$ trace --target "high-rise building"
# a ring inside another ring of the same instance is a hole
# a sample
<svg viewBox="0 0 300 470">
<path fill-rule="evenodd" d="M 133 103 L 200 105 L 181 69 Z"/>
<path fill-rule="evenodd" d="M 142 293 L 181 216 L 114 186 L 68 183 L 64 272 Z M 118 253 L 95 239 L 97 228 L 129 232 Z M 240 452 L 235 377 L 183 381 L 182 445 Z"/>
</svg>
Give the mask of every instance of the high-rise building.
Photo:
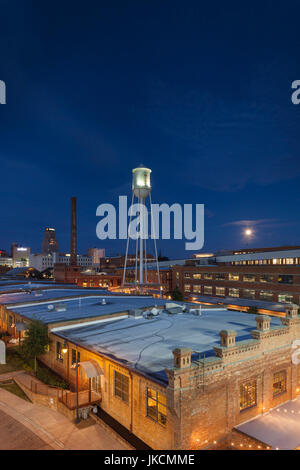
<svg viewBox="0 0 300 470">
<path fill-rule="evenodd" d="M 56 232 L 55 228 L 51 228 L 47 227 L 45 229 L 43 242 L 42 243 L 42 253 L 45 254 L 49 254 L 53 253 L 58 252 L 58 243 L 56 237 Z"/>
<path fill-rule="evenodd" d="M 105 249 L 96 248 L 92 248 L 88 250 L 88 256 L 91 256 L 93 261 L 93 264 L 98 264 L 100 263 L 100 259 L 105 258 Z"/>
<path fill-rule="evenodd" d="M 29 247 L 20 246 L 15 243 L 13 244 L 12 245 L 12 257 L 13 267 L 24 267 L 29 266 L 29 261 L 30 251 L 31 251 Z"/>
</svg>

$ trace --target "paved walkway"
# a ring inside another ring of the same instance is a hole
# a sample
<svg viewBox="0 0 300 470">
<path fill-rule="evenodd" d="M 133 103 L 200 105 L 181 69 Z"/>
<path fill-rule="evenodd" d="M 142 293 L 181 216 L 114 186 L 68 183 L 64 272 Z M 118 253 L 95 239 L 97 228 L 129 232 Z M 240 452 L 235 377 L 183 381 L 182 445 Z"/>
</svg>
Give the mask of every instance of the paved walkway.
<svg viewBox="0 0 300 470">
<path fill-rule="evenodd" d="M 79 428 L 60 413 L 43 406 L 30 403 L 0 388 L 0 449 L 42 449 L 69 450 L 126 450 L 127 448 L 117 440 L 97 423 L 84 428 Z M 6 375 L 11 377 L 11 372 Z"/>
</svg>

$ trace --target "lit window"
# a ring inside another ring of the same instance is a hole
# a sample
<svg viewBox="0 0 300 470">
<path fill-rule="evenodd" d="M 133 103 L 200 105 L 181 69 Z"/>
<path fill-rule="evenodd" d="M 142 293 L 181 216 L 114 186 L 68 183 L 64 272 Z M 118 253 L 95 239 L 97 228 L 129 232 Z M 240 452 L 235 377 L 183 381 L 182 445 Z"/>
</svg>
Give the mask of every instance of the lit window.
<svg viewBox="0 0 300 470">
<path fill-rule="evenodd" d="M 167 418 L 166 415 L 166 396 L 150 388 L 147 388 L 147 416 L 151 418 L 155 421 L 163 425 L 166 425 Z"/>
<path fill-rule="evenodd" d="M 123 401 L 128 404 L 129 402 L 129 377 L 116 371 L 114 371 L 114 395 L 118 397 Z"/>
<path fill-rule="evenodd" d="M 204 279 L 213 279 L 213 277 L 211 273 L 204 273 L 203 275 Z"/>
<path fill-rule="evenodd" d="M 229 288 L 228 296 L 229 295 L 231 297 L 239 297 L 239 289 L 233 288 Z"/>
<path fill-rule="evenodd" d="M 255 275 L 253 274 L 245 274 L 243 277 L 243 281 L 246 282 L 255 282 Z"/>
<path fill-rule="evenodd" d="M 189 284 L 184 284 L 184 291 L 186 292 L 190 292 L 191 290 L 191 285 Z"/>
<path fill-rule="evenodd" d="M 271 292 L 261 290 L 259 295 L 261 300 L 273 300 L 273 293 Z"/>
<path fill-rule="evenodd" d="M 196 293 L 201 293 L 201 285 L 194 285 L 193 288 L 193 292 Z"/>
<path fill-rule="evenodd" d="M 273 282 L 274 278 L 274 276 L 270 275 L 264 275 L 266 274 L 260 276 L 260 282 L 268 283 L 269 282 Z"/>
<path fill-rule="evenodd" d="M 193 278 L 196 279 L 201 279 L 201 274 L 197 273 L 195 273 L 194 275 L 193 273 Z"/>
<path fill-rule="evenodd" d="M 56 359 L 61 362 L 63 362 L 62 344 L 63 343 L 57 342 L 56 342 Z"/>
<path fill-rule="evenodd" d="M 279 294 L 278 297 L 278 302 L 294 303 L 293 302 L 293 296 L 291 295 Z"/>
<path fill-rule="evenodd" d="M 293 284 L 293 275 L 279 275 L 278 278 L 278 283 L 283 284 Z"/>
<path fill-rule="evenodd" d="M 216 295 L 219 296 L 225 296 L 225 288 L 221 287 L 216 287 Z"/>
<path fill-rule="evenodd" d="M 253 407 L 257 405 L 257 385 L 256 380 L 252 380 L 245 383 L 240 386 L 240 411 L 242 411 Z"/>
<path fill-rule="evenodd" d="M 273 397 L 275 397 L 285 392 L 286 392 L 286 372 L 285 370 L 274 374 L 273 379 Z"/>
<path fill-rule="evenodd" d="M 228 279 L 232 281 L 239 281 L 239 274 L 231 273 L 229 273 Z"/>
<path fill-rule="evenodd" d="M 255 299 L 255 290 L 249 289 L 243 289 L 243 297 L 249 299 Z"/>
<path fill-rule="evenodd" d="M 204 286 L 204 294 L 209 295 L 213 294 L 212 293 L 212 287 L 210 286 Z"/>
<path fill-rule="evenodd" d="M 76 362 L 78 362 L 79 364 L 80 360 L 80 354 L 79 350 L 78 352 L 74 349 L 72 349 L 72 365 L 77 363 Z M 76 351 L 77 353 L 77 361 L 76 360 Z"/>
</svg>

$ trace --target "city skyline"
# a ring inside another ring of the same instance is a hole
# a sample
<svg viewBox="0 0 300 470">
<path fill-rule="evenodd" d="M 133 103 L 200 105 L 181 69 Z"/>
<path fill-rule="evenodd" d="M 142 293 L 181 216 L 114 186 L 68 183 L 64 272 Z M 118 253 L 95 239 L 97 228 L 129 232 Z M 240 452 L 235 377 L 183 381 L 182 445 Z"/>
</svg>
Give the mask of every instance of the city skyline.
<svg viewBox="0 0 300 470">
<path fill-rule="evenodd" d="M 3 227 L 0 244 L 5 249 L 13 240 L 32 247 L 33 252 L 39 252 L 44 226 L 56 227 L 61 251 L 69 251 L 69 199 L 74 193 L 78 199 L 78 251 L 85 252 L 89 247 L 98 246 L 112 253 L 124 253 L 126 248 L 123 240 L 100 242 L 96 237 L 96 209 L 100 203 L 116 203 L 118 196 L 130 194 L 131 169 L 142 162 L 153 170 L 153 203 L 206 204 L 204 250 L 241 248 L 247 244 L 241 233 L 250 225 L 255 235 L 249 246 L 298 245 L 300 238 L 300 224 L 296 216 L 300 199 L 299 120 L 300 107 L 292 103 L 292 82 L 298 78 L 299 38 L 297 34 L 297 15 L 277 4 L 255 2 L 246 6 L 232 0 L 220 15 L 209 4 L 197 9 L 197 2 L 191 1 L 188 8 L 177 1 L 149 7 L 144 3 L 134 1 L 129 4 L 110 2 L 110 7 L 94 4 L 81 15 L 82 4 L 74 1 L 71 14 L 66 4 L 60 5 L 58 18 L 56 4 L 40 6 L 38 20 L 33 6 L 14 6 L 15 2 L 5 3 L 2 9 L 5 19 L 0 35 L 1 79 L 6 82 L 7 102 L 0 107 L 1 165 L 3 177 L 1 186 Z M 185 257 L 184 241 L 160 241 L 158 247 L 168 257 Z"/>
</svg>

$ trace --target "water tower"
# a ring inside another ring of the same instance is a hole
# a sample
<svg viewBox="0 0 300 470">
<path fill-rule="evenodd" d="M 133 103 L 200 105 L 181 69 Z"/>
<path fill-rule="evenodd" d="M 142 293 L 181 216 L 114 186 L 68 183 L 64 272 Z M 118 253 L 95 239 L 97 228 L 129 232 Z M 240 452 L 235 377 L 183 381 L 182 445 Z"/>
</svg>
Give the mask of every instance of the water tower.
<svg viewBox="0 0 300 470">
<path fill-rule="evenodd" d="M 135 196 L 137 198 L 138 204 L 141 204 L 140 217 L 139 237 L 136 241 L 136 257 L 135 280 L 135 284 L 139 283 L 141 291 L 143 285 L 148 284 L 147 275 L 146 239 L 144 239 L 142 235 L 144 231 L 142 212 L 142 206 L 146 206 L 146 199 L 149 198 L 150 212 L 150 216 L 152 219 L 151 208 L 152 203 L 151 198 L 151 177 L 150 177 L 152 170 L 141 164 L 132 170 L 132 200 L 131 204 L 133 205 Z M 128 235 L 126 252 L 123 279 L 123 286 L 124 288 L 126 273 L 126 268 L 128 253 L 129 242 L 130 236 Z M 154 239 L 155 257 L 157 266 L 158 284 L 160 284 L 160 279 L 156 243 L 155 237 Z M 138 268 L 137 266 L 139 258 L 139 281 L 137 281 Z"/>
</svg>

